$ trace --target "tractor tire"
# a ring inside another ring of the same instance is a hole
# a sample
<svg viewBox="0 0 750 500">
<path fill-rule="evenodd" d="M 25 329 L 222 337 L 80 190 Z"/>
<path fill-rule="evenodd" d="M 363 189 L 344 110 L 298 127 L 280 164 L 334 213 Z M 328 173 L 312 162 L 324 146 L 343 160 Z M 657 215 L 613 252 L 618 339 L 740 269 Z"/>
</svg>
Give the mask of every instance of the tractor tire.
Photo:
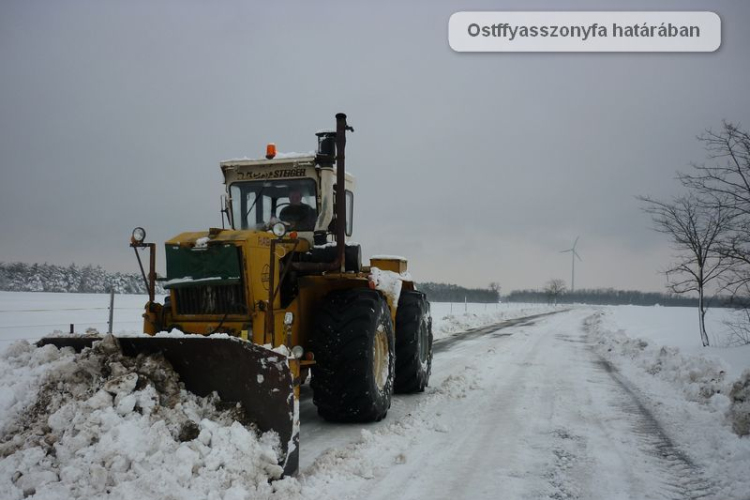
<svg viewBox="0 0 750 500">
<path fill-rule="evenodd" d="M 378 291 L 367 289 L 352 289 L 331 292 L 325 299 L 316 319 L 312 336 L 312 347 L 316 362 L 312 368 L 311 387 L 313 391 L 313 401 L 318 410 L 318 414 L 326 420 L 340 422 L 365 422 L 378 421 L 385 417 L 390 407 L 395 367 L 395 342 L 390 311 L 386 301 Z"/>
<path fill-rule="evenodd" d="M 423 293 L 415 291 L 401 291 L 396 317 L 396 373 L 394 389 L 398 393 L 406 393 L 423 392 L 428 384 L 431 371 L 433 337 L 431 327 L 430 305 Z"/>
</svg>

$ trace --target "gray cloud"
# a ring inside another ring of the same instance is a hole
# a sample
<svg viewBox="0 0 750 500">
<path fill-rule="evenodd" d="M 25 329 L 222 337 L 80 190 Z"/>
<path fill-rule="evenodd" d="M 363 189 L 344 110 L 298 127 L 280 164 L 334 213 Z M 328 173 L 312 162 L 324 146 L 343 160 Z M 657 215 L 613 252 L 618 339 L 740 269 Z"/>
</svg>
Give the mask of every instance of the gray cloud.
<svg viewBox="0 0 750 500">
<path fill-rule="evenodd" d="M 0 189 L 0 260 L 101 265 L 116 271 L 136 268 L 126 241 L 133 226 L 145 225 L 152 239 L 160 242 L 179 232 L 219 225 L 220 159 L 261 155 L 266 142 L 276 142 L 282 152 L 314 149 L 314 131 L 332 126 L 334 112 L 346 111 L 357 132 L 349 140 L 349 165 L 358 180 L 355 239 L 363 244 L 365 254 L 396 253 L 409 256 L 415 278 L 478 285 L 498 280 L 505 289 L 540 286 L 551 277 L 569 278 L 569 256 L 559 253 L 581 234 L 578 285 L 660 289 L 664 279 L 656 273 L 669 262 L 670 251 L 662 236 L 652 233 L 633 195 L 669 196 L 678 191 L 674 172 L 705 156 L 694 136 L 726 119 L 750 125 L 748 5 L 741 2 L 604 3 L 610 9 L 713 10 L 723 18 L 723 48 L 711 54 L 457 54 L 447 46 L 447 20 L 458 8 L 451 3 L 361 4 L 339 2 L 262 5 L 249 2 L 109 2 L 76 0 L 67 2 L 13 1 L 0 4 L 0 147 L 2 166 Z M 502 9 L 602 9 L 602 2 L 530 3 L 504 3 Z M 499 10 L 497 3 L 479 2 L 471 10 Z"/>
</svg>

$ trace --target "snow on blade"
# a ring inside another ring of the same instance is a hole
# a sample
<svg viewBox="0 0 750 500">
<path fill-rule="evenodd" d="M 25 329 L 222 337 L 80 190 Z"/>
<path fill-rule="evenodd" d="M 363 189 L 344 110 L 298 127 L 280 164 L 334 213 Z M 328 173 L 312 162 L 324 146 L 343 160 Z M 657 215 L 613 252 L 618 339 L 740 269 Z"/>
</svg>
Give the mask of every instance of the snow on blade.
<svg viewBox="0 0 750 500">
<path fill-rule="evenodd" d="M 6 500 L 28 498 L 60 499 L 67 498 L 169 498 L 191 500 L 198 498 L 266 498 L 278 490 L 293 486 L 286 480 L 269 483 L 283 474 L 278 462 L 280 447 L 278 435 L 272 431 L 260 435 L 240 422 L 248 422 L 241 407 L 223 405 L 217 397 L 201 398 L 185 391 L 168 362 L 158 355 L 131 358 L 123 356 L 115 337 L 109 336 L 77 355 L 69 348 L 58 350 L 52 346 L 37 348 L 24 341 L 12 345 L 0 358 L 0 487 Z"/>
<path fill-rule="evenodd" d="M 194 279 L 193 277 L 189 276 L 188 277 L 176 278 L 166 281 L 163 284 L 164 287 L 171 287 L 180 284 L 198 284 L 208 282 L 213 282 L 225 280 L 225 278 L 219 277 L 210 277 Z M 240 277 L 232 277 L 226 278 L 227 279 L 237 279 Z"/>
</svg>

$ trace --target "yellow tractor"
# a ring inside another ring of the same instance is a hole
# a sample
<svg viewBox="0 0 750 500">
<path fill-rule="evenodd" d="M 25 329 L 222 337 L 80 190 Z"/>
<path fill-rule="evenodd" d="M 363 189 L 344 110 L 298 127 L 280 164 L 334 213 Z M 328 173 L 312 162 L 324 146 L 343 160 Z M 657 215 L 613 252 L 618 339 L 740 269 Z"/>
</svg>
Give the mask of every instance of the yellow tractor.
<svg viewBox="0 0 750 500">
<path fill-rule="evenodd" d="M 162 352 L 173 365 L 190 391 L 203 395 L 215 391 L 226 401 L 239 401 L 261 430 L 277 430 L 284 448 L 281 464 L 288 475 L 298 468 L 299 418 L 298 414 L 299 386 L 309 380 L 319 415 L 330 421 L 367 422 L 384 418 L 390 406 L 392 392 L 420 392 L 428 385 L 432 359 L 431 307 L 407 273 L 407 260 L 394 256 L 371 257 L 369 266 L 362 266 L 360 245 L 346 243 L 353 227 L 354 179 L 345 172 L 346 131 L 351 131 L 344 114 L 336 114 L 336 131 L 319 132 L 316 153 L 279 155 L 271 143 L 264 159 L 223 161 L 221 167 L 226 188 L 222 213 L 231 228 L 182 233 L 165 243 L 166 275 L 162 285 L 170 293 L 162 305 L 155 300 L 155 244 L 145 242 L 145 230 L 136 227 L 131 240 L 150 294 L 144 315 L 144 332 L 154 337 L 119 337 L 124 353 Z M 87 339 L 55 338 L 46 341 L 58 345 L 90 345 Z M 140 258 L 140 249 L 149 249 L 150 262 L 147 274 Z M 175 330 L 191 335 L 158 334 Z"/>
</svg>

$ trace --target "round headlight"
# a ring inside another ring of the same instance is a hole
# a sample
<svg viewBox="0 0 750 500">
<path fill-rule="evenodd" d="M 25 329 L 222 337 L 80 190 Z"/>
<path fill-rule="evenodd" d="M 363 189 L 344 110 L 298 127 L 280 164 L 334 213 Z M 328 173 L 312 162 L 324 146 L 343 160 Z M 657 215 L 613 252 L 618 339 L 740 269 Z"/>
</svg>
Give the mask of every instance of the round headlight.
<svg viewBox="0 0 750 500">
<path fill-rule="evenodd" d="M 272 226 L 272 231 L 276 236 L 280 238 L 284 236 L 286 233 L 286 228 L 285 224 L 281 222 L 278 222 Z"/>
<path fill-rule="evenodd" d="M 146 231 L 141 227 L 137 227 L 133 230 L 132 234 L 132 238 L 136 243 L 140 243 L 144 241 L 146 236 Z"/>
<path fill-rule="evenodd" d="M 304 350 L 302 346 L 298 345 L 297 345 L 292 348 L 291 352 L 292 356 L 296 359 L 300 359 L 302 358 L 304 354 Z"/>
</svg>

